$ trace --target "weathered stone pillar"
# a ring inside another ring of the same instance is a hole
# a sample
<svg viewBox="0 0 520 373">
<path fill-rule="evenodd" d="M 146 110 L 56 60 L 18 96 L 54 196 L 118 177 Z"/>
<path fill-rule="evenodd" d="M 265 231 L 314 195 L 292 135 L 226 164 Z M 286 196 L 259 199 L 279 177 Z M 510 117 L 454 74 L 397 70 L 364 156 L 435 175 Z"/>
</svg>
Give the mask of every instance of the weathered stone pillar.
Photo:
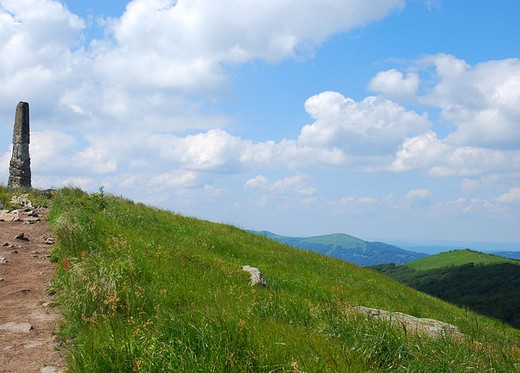
<svg viewBox="0 0 520 373">
<path fill-rule="evenodd" d="M 25 102 L 19 102 L 16 109 L 13 136 L 13 151 L 9 169 L 10 173 L 8 183 L 8 187 L 14 189 L 26 189 L 31 188 L 31 175 L 29 151 L 30 134 L 29 123 L 29 104 Z"/>
</svg>

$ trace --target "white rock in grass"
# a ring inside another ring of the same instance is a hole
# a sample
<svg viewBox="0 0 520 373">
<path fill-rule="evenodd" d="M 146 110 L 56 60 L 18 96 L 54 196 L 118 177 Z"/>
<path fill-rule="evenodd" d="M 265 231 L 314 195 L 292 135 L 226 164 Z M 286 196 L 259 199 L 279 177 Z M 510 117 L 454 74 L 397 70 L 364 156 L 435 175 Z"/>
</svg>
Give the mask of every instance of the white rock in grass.
<svg viewBox="0 0 520 373">
<path fill-rule="evenodd" d="M 250 273 L 251 286 L 258 284 L 263 287 L 269 287 L 260 271 L 257 268 L 247 265 L 242 267 L 242 270 Z"/>
</svg>

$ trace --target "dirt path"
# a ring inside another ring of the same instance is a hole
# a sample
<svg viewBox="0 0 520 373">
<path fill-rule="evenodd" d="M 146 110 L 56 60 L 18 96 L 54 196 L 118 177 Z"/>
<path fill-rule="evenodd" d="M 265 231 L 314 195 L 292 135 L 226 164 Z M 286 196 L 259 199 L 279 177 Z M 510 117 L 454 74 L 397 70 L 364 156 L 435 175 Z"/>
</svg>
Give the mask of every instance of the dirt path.
<svg viewBox="0 0 520 373">
<path fill-rule="evenodd" d="M 52 245 L 51 240 L 45 241 L 52 235 L 46 219 L 49 210 L 39 209 L 34 212 L 39 216 L 28 216 L 28 212 L 19 212 L 19 221 L 0 221 L 0 372 L 62 372 L 64 365 L 62 358 L 63 353 L 59 351 L 53 333 L 57 332 L 60 318 L 58 311 L 53 306 L 53 299 L 45 291 L 54 272 L 54 264 L 49 261 L 49 250 Z M 14 238 L 20 233 L 24 234 L 25 239 Z"/>
</svg>

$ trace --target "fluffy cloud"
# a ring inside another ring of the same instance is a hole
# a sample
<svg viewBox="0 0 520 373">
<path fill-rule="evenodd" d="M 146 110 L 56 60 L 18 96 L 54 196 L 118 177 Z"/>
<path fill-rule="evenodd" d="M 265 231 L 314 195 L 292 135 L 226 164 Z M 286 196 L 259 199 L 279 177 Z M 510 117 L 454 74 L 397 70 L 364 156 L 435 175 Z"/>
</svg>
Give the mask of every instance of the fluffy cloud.
<svg viewBox="0 0 520 373">
<path fill-rule="evenodd" d="M 45 148 L 58 158 L 66 156 L 74 163 L 75 172 L 86 175 L 107 175 L 119 173 L 134 173 L 163 175 L 156 180 L 171 182 L 170 172 L 177 170 L 191 171 L 215 174 L 234 174 L 247 172 L 258 168 L 275 169 L 287 167 L 296 169 L 311 166 L 339 166 L 345 163 L 345 155 L 339 150 L 330 150 L 317 147 L 303 146 L 292 140 L 283 140 L 278 143 L 272 141 L 258 142 L 242 139 L 220 129 L 215 129 L 202 133 L 181 137 L 170 134 L 163 134 L 140 131 L 128 131 L 124 133 L 93 133 L 85 136 L 86 147 L 77 149 L 71 155 L 69 151 L 73 143 L 66 134 L 52 133 L 61 146 Z M 173 176 L 174 181 L 179 176 Z"/>
<path fill-rule="evenodd" d="M 261 59 L 272 62 L 290 58 L 306 58 L 328 37 L 385 17 L 390 11 L 404 8 L 404 0 L 359 0 L 318 2 L 311 0 L 268 0 L 263 2 L 231 0 L 217 2 L 209 0 L 135 0 L 128 3 L 124 14 L 119 18 L 103 20 L 104 38 L 100 40 L 89 40 L 84 37 L 85 22 L 56 0 L 1 0 L 0 6 L 0 82 L 3 88 L 0 94 L 0 110 L 9 111 L 20 98 L 33 103 L 47 121 L 69 123 L 82 128 L 136 126 L 162 127 L 162 131 L 221 128 L 228 122 L 225 117 L 207 113 L 204 106 L 186 99 L 184 93 L 196 92 L 210 93 L 225 86 L 227 66 L 236 66 L 246 62 Z"/>
<path fill-rule="evenodd" d="M 127 5 L 126 11 L 120 19 L 112 20 L 109 24 L 114 43 L 96 43 L 95 48 L 95 70 L 107 80 L 116 80 L 130 86 L 136 85 L 162 88 L 191 89 L 213 89 L 224 80 L 221 64 L 239 64 L 256 59 L 277 61 L 311 52 L 330 35 L 357 27 L 386 16 L 392 9 L 401 9 L 404 5 L 404 0 L 356 0 L 319 2 L 308 0 L 267 0 L 260 3 L 254 1 L 230 0 L 216 2 L 211 0 L 186 1 L 164 0 L 134 0 Z"/>
<path fill-rule="evenodd" d="M 270 191 L 278 194 L 295 193 L 306 196 L 313 195 L 318 192 L 315 188 L 307 186 L 307 182 L 311 179 L 308 175 L 303 175 L 299 174 L 291 177 L 287 177 L 274 182 L 269 181 L 267 177 L 259 175 L 254 178 L 247 181 L 244 185 L 245 188 L 251 190 Z"/>
<path fill-rule="evenodd" d="M 503 194 L 497 198 L 498 202 L 510 204 L 511 203 L 515 204 L 519 204 L 520 202 L 520 188 L 513 188 L 507 193 Z"/>
<path fill-rule="evenodd" d="M 520 59 L 511 59 L 482 62 L 473 67 L 451 55 L 440 54 L 421 59 L 418 63 L 427 66 L 433 65 L 435 69 L 435 75 L 438 81 L 431 92 L 420 98 L 423 103 L 440 107 L 443 119 L 453 122 L 457 126 L 457 130 L 448 136 L 446 141 L 455 145 L 511 148 L 520 149 L 520 79 Z"/>
<path fill-rule="evenodd" d="M 430 78 L 419 81 L 418 74 L 408 74 L 405 79 L 402 73 L 394 69 L 380 72 L 369 82 L 369 88 L 397 100 L 410 100 L 413 94 L 421 104 L 441 108 L 441 118 L 445 121 L 453 123 L 455 130 L 442 139 L 438 139 L 435 126 L 427 131 L 406 137 L 395 154 L 388 169 L 399 172 L 417 169 L 423 169 L 436 176 L 478 176 L 490 171 L 505 173 L 520 171 L 520 59 L 514 59 L 483 62 L 473 66 L 451 55 L 440 54 L 427 56 L 416 61 L 416 66 L 421 74 L 431 73 Z M 426 94 L 417 97 L 419 83 L 423 84 Z"/>
<path fill-rule="evenodd" d="M 378 202 L 378 199 L 370 197 L 362 197 L 358 198 L 354 197 L 345 197 L 340 200 L 341 203 L 349 204 L 356 203 L 364 204 L 369 203 L 373 203 Z"/>
<path fill-rule="evenodd" d="M 32 131 L 31 134 L 30 154 L 32 161 L 32 167 L 39 170 L 41 172 L 49 173 L 60 172 L 69 167 L 70 163 L 70 154 L 71 148 L 76 142 L 73 136 L 57 131 L 44 131 L 40 132 L 36 131 Z"/>
<path fill-rule="evenodd" d="M 414 137 L 405 140 L 396 155 L 392 163 L 389 167 L 390 170 L 399 172 L 417 169 L 425 169 L 431 174 L 437 176 L 472 176 L 479 175 L 491 170 L 496 171 L 509 172 L 520 169 L 520 151 L 506 151 L 494 150 L 477 147 L 459 147 L 452 145 L 446 140 L 440 140 L 434 132 L 430 131 L 427 133 Z"/>
<path fill-rule="evenodd" d="M 357 102 L 336 92 L 324 92 L 308 99 L 305 104 L 306 111 L 316 120 L 313 124 L 304 126 L 298 139 L 298 143 L 330 148 L 338 148 L 358 154 L 387 154 L 394 151 L 408 135 L 423 132 L 431 126 L 426 114 L 420 115 L 413 111 L 408 111 L 403 107 L 389 100 L 372 96 L 365 98 L 362 102 Z"/>
<path fill-rule="evenodd" d="M 379 72 L 375 77 L 371 79 L 368 85 L 369 89 L 376 92 L 381 92 L 388 97 L 397 99 L 398 100 L 413 100 L 419 87 L 419 75 L 416 73 L 408 73 L 405 79 L 403 73 L 395 69 Z"/>
<path fill-rule="evenodd" d="M 405 195 L 404 199 L 407 201 L 413 202 L 418 200 L 427 199 L 432 197 L 432 193 L 426 189 L 417 189 L 415 190 L 411 190 Z"/>
<path fill-rule="evenodd" d="M 71 72 L 76 62 L 72 50 L 79 46 L 78 35 L 85 26 L 83 21 L 77 16 L 71 13 L 59 2 L 43 0 L 2 0 L 0 6 L 0 83 L 3 88 L 0 93 L 0 108 L 4 105 L 10 105 L 17 100 L 12 97 L 13 93 L 29 101 L 39 101 L 42 107 L 50 103 L 54 104 L 67 81 L 73 76 Z"/>
</svg>

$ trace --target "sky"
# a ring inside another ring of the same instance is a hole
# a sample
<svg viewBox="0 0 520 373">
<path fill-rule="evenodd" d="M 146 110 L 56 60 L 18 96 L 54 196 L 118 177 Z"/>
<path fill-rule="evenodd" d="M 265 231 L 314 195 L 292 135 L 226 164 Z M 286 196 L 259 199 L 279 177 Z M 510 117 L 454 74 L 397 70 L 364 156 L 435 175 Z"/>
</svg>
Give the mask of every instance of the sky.
<svg viewBox="0 0 520 373">
<path fill-rule="evenodd" d="M 0 0 L 0 182 L 7 183 L 15 108 L 19 101 L 30 102 L 32 185 L 38 188 L 58 188 L 70 185 L 92 192 L 100 190 L 186 215 L 255 230 L 268 230 L 281 235 L 298 236 L 345 233 L 369 240 L 448 240 L 520 243 L 520 21 L 519 0 L 474 1 L 420 0 L 140 0 L 126 1 Z"/>
</svg>

